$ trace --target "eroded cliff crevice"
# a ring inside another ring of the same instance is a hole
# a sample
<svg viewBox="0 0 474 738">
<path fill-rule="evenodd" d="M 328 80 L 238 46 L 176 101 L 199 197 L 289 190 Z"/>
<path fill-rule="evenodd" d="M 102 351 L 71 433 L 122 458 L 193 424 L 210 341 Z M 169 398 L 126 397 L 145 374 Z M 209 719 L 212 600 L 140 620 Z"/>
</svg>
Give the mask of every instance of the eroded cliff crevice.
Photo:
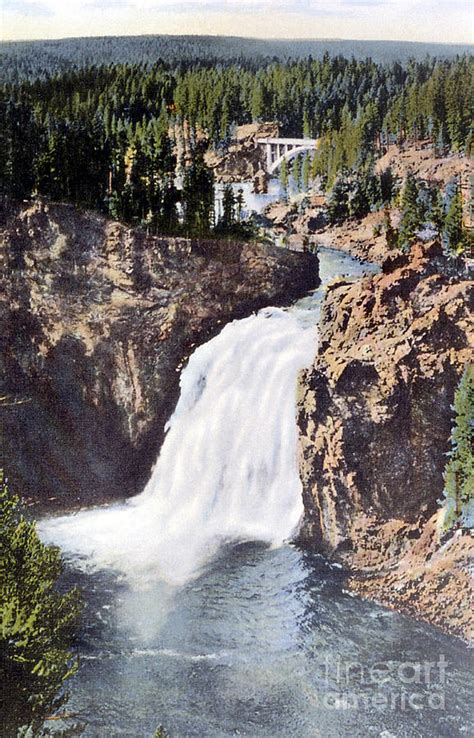
<svg viewBox="0 0 474 738">
<path fill-rule="evenodd" d="M 68 508 L 127 497 L 142 490 L 163 440 L 164 428 L 178 397 L 180 368 L 193 349 L 219 331 L 223 323 L 270 304 L 286 303 L 318 284 L 317 260 L 310 255 L 294 254 L 252 243 L 189 240 L 181 238 L 152 237 L 96 214 L 79 211 L 72 206 L 35 201 L 19 205 L 5 204 L 0 216 L 0 256 L 2 267 L 0 374 L 1 418 L 1 464 L 8 472 L 13 489 L 44 507 Z"/>
<path fill-rule="evenodd" d="M 341 279 L 329 286 L 322 312 L 319 349 L 313 365 L 302 374 L 299 391 L 300 463 L 306 513 L 300 539 L 355 571 L 349 586 L 364 594 L 419 615 L 457 633 L 474 638 L 467 596 L 472 594 L 466 562 L 473 553 L 472 539 L 468 532 L 443 548 L 437 517 L 453 417 L 452 406 L 455 389 L 466 363 L 472 360 L 473 332 L 472 313 L 474 285 L 465 262 L 446 259 L 437 244 L 414 247 L 411 255 L 386 260 L 382 273 L 351 284 Z M 453 580 L 450 608 L 441 607 L 440 575 L 448 569 Z M 418 577 L 419 587 L 411 580 Z"/>
</svg>

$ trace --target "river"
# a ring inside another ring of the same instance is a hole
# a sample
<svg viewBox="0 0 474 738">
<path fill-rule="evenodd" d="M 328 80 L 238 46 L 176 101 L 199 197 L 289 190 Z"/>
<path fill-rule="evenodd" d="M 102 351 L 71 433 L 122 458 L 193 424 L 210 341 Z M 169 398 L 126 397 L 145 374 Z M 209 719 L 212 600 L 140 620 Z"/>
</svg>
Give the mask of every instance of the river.
<svg viewBox="0 0 474 738">
<path fill-rule="evenodd" d="M 245 736 L 252 738 L 331 738 L 468 736 L 473 666 L 472 650 L 432 628 L 345 593 L 343 573 L 317 556 L 290 544 L 303 512 L 298 474 L 295 393 L 297 372 L 311 360 L 316 348 L 316 328 L 325 284 L 337 275 L 360 276 L 368 269 L 347 256 L 327 249 L 320 252 L 322 286 L 287 309 L 270 308 L 226 326 L 218 336 L 196 350 L 181 375 L 181 395 L 150 481 L 142 494 L 126 503 L 41 522 L 42 536 L 63 546 L 68 560 L 66 584 L 79 583 L 85 595 L 85 617 L 77 645 L 82 662 L 71 684 L 67 710 L 84 724 L 84 736 L 151 736 L 162 723 L 173 738 Z"/>
</svg>

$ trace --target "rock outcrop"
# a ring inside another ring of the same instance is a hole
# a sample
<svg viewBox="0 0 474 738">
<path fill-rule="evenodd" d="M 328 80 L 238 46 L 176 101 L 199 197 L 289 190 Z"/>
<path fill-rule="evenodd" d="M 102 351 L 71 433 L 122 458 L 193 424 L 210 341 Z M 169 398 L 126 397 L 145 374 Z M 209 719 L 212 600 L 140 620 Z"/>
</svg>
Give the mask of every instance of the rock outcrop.
<svg viewBox="0 0 474 738">
<path fill-rule="evenodd" d="M 363 261 L 369 261 L 380 265 L 392 254 L 387 245 L 384 223 L 384 211 L 377 211 L 359 219 L 354 218 L 348 219 L 341 224 L 330 226 L 324 226 L 312 236 L 312 240 L 319 246 L 337 249 Z M 392 227 L 397 228 L 400 221 L 400 211 L 396 209 L 389 210 Z"/>
<path fill-rule="evenodd" d="M 456 154 L 452 154 L 445 156 L 439 156 L 428 140 L 417 145 L 409 144 L 401 146 L 395 144 L 389 146 L 385 154 L 377 161 L 375 169 L 378 174 L 385 172 L 390 169 L 393 175 L 403 180 L 410 170 L 417 179 L 434 184 L 445 186 L 455 178 L 463 178 L 472 174 L 473 162 L 469 157 Z"/>
<path fill-rule="evenodd" d="M 262 178 L 266 165 L 266 157 L 264 149 L 258 146 L 256 140 L 260 138 L 270 138 L 278 136 L 278 123 L 267 122 L 237 126 L 234 139 L 224 152 L 208 151 L 205 158 L 206 164 L 213 170 L 216 181 L 225 183 L 232 182 L 242 182 L 259 178 L 260 182 L 258 185 L 264 192 L 266 188 L 266 182 L 262 187 Z"/>
<path fill-rule="evenodd" d="M 468 608 L 467 552 L 473 541 L 467 533 L 451 545 L 441 547 L 439 527 L 435 523 L 443 486 L 443 473 L 451 428 L 453 395 L 464 366 L 472 359 L 474 282 L 468 276 L 465 263 L 448 261 L 437 244 L 415 246 L 410 256 L 402 256 L 386 261 L 381 274 L 353 283 L 340 280 L 329 287 L 322 313 L 318 354 L 313 365 L 300 377 L 299 422 L 301 437 L 301 468 L 306 516 L 300 538 L 358 573 L 350 586 L 389 605 L 415 613 L 466 637 L 473 624 Z M 451 610 L 442 606 L 447 572 L 460 585 L 451 587 Z M 418 590 L 411 577 L 422 583 Z"/>
<path fill-rule="evenodd" d="M 129 496 L 143 489 L 163 439 L 164 427 L 178 396 L 180 368 L 195 345 L 209 339 L 223 323 L 264 306 L 288 302 L 317 284 L 317 260 L 310 255 L 295 254 L 257 244 L 151 237 L 94 213 L 80 213 L 73 206 L 35 202 L 4 206 L 0 224 L 0 257 L 2 264 L 2 291 L 0 299 L 1 465 L 7 470 L 12 488 L 45 507 L 69 508 Z"/>
</svg>

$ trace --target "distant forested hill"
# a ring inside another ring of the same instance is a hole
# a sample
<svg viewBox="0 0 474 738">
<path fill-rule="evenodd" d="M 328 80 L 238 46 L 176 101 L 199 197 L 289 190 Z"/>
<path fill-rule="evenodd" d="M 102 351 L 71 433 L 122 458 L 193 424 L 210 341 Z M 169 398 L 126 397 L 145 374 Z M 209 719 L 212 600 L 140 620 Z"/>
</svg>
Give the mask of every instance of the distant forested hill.
<svg viewBox="0 0 474 738">
<path fill-rule="evenodd" d="M 225 152 L 234 135 L 236 125 L 275 120 L 282 135 L 321 138 L 317 153 L 301 162 L 301 177 L 297 158 L 293 166 L 293 179 L 309 181 L 319 177 L 328 192 L 336 189 L 337 202 L 351 203 L 352 212 L 360 214 L 393 198 L 391 182 L 378 182 L 374 161 L 389 143 L 432 141 L 441 155 L 451 151 L 470 156 L 474 150 L 474 56 L 466 55 L 453 60 L 426 58 L 421 61 L 383 63 L 326 55 L 321 59 L 307 58 L 258 64 L 251 61 L 217 63 L 192 61 L 97 65 L 67 71 L 54 77 L 0 84 L 0 194 L 20 200 L 36 193 L 57 201 L 68 201 L 107 212 L 125 222 L 146 226 L 149 232 L 208 232 L 213 220 L 212 174 L 205 166 L 202 146 Z M 176 169 L 183 173 L 183 188 L 178 192 L 175 180 Z M 339 204 L 334 211 L 334 219 L 340 218 Z M 352 191 L 354 182 L 358 182 L 356 195 Z"/>
<path fill-rule="evenodd" d="M 441 59 L 452 58 L 459 54 L 472 53 L 473 45 L 434 44 L 384 41 L 330 40 L 268 40 L 231 37 L 199 36 L 135 36 L 123 37 L 74 38 L 70 39 L 40 41 L 0 42 L 0 77 L 1 81 L 16 82 L 22 79 L 42 78 L 75 69 L 116 63 L 139 64 L 161 60 L 172 65 L 182 62 L 217 63 L 243 61 L 260 66 L 277 59 L 282 61 L 310 56 L 320 60 L 326 52 L 331 56 L 341 55 L 347 58 L 363 59 L 369 57 L 378 63 L 405 62 L 411 58 L 421 60 L 430 55 Z"/>
</svg>

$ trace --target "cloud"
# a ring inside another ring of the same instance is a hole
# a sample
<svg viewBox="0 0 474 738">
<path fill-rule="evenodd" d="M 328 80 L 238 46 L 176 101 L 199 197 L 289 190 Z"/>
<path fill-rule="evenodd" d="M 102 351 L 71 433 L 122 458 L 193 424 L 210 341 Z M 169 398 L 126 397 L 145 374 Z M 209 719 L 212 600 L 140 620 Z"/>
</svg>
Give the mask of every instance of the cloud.
<svg viewBox="0 0 474 738">
<path fill-rule="evenodd" d="M 256 37 L 317 38 L 392 39 L 472 43 L 472 14 L 470 0 L 372 0 L 0 0 L 3 25 L 2 32 L 3 38 L 57 38 L 63 36 L 149 34 L 157 33 L 242 35 Z"/>
<path fill-rule="evenodd" d="M 45 3 L 26 0 L 1 0 L 1 11 L 7 13 L 14 13 L 20 15 L 30 15 L 42 17 L 50 17 L 54 15 L 54 11 Z"/>
<path fill-rule="evenodd" d="M 84 4 L 85 9 L 104 11 L 119 10 L 127 9 L 132 7 L 128 0 L 87 0 Z"/>
<path fill-rule="evenodd" d="M 256 0 L 68 0 L 67 4 L 62 0 L 42 0 L 38 2 L 27 0 L 2 0 L 3 11 L 13 12 L 19 15 L 61 15 L 90 10 L 99 12 L 146 11 L 159 13 L 172 12 L 181 12 L 194 13 L 203 12 L 238 13 L 244 11 L 259 13 L 264 12 L 298 14 L 313 17 L 342 14 L 357 14 L 365 11 L 386 10 L 396 14 L 410 13 L 415 15 L 419 12 L 448 12 L 456 9 L 468 11 L 470 3 L 465 0 L 452 0 L 448 3 L 443 0 L 330 0 Z"/>
</svg>

